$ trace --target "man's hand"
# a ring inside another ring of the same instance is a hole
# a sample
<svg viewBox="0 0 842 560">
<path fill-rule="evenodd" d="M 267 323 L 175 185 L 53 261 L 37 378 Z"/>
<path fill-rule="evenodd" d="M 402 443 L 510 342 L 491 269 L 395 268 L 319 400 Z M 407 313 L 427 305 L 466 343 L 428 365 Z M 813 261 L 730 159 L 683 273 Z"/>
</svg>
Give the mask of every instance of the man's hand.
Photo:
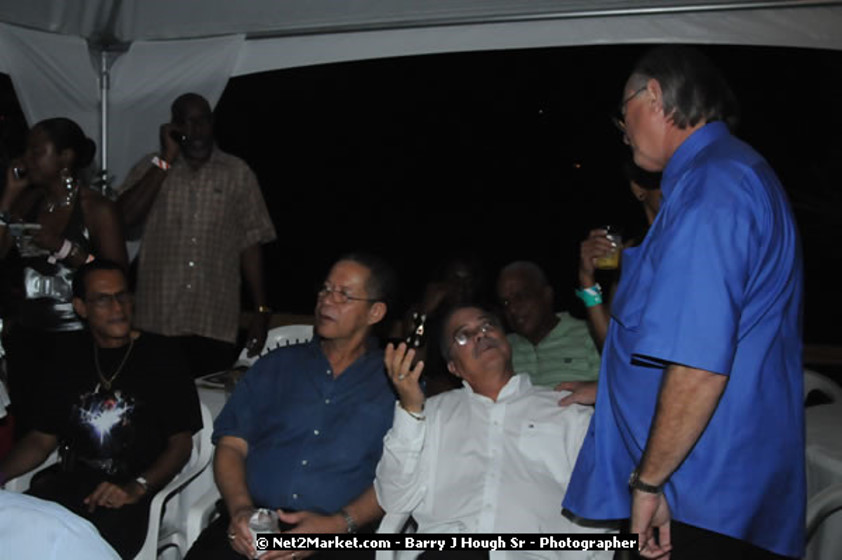
<svg viewBox="0 0 842 560">
<path fill-rule="evenodd" d="M 249 521 L 254 509 L 250 507 L 246 507 L 238 510 L 232 514 L 228 529 L 228 536 L 231 547 L 240 554 L 249 558 L 254 558 L 256 552 L 254 548 L 253 538 L 249 528 Z"/>
<path fill-rule="evenodd" d="M 670 527 L 671 513 L 667 502 L 663 493 L 655 494 L 634 490 L 632 496 L 631 532 L 639 534 L 639 547 L 640 555 L 646 558 L 661 558 L 668 560 L 672 548 L 670 538 Z M 656 539 L 654 529 L 658 528 L 658 538 Z"/>
<path fill-rule="evenodd" d="M 393 344 L 388 344 L 385 351 L 384 362 L 389 376 L 398 394 L 401 406 L 407 411 L 415 413 L 422 413 L 425 401 L 425 396 L 419 381 L 425 363 L 421 360 L 412 368 L 412 362 L 415 355 L 415 349 L 407 350 L 406 344 L 401 342 L 396 349 Z"/>
<path fill-rule="evenodd" d="M 337 514 L 331 515 L 323 515 L 308 511 L 289 513 L 277 509 L 278 516 L 281 522 L 293 526 L 292 528 L 281 532 L 290 534 L 303 533 L 342 534 L 347 532 L 348 527 L 343 517 Z M 271 551 L 261 556 L 261 560 L 299 560 L 313 555 L 316 551 L 292 550 L 285 551 Z"/>
<path fill-rule="evenodd" d="M 181 130 L 171 123 L 166 123 L 161 125 L 159 134 L 161 147 L 160 152 L 161 157 L 167 162 L 172 164 L 180 154 L 181 148 L 180 144 L 173 138 L 173 134 L 180 135 L 184 134 Z"/>
<path fill-rule="evenodd" d="M 83 500 L 83 503 L 87 505 L 89 512 L 93 512 L 98 506 L 116 509 L 128 504 L 135 504 L 147 491 L 138 483 L 133 481 L 123 485 L 118 485 L 108 482 L 101 482 L 94 491 Z"/>
<path fill-rule="evenodd" d="M 252 357 L 260 354 L 265 345 L 268 329 L 270 314 L 268 313 L 255 312 L 250 325 L 247 336 L 246 341 L 247 356 Z"/>
<path fill-rule="evenodd" d="M 575 381 L 573 382 L 563 382 L 558 384 L 554 389 L 556 391 L 570 391 L 571 393 L 558 401 L 559 406 L 566 406 L 576 403 L 584 405 L 595 405 L 597 390 L 597 382 L 589 382 Z"/>
</svg>

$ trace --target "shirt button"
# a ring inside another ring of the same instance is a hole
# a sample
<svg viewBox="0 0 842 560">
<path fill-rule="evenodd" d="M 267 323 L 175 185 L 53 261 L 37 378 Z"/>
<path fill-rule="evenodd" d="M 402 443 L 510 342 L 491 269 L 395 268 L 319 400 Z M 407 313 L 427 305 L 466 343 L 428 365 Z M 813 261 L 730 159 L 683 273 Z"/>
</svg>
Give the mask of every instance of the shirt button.
<svg viewBox="0 0 842 560">
<path fill-rule="evenodd" d="M 190 266 L 191 268 L 195 266 L 195 262 L 193 261 L 189 261 L 188 264 L 189 268 Z"/>
<path fill-rule="evenodd" d="M 320 432 L 318 429 L 314 429 L 313 433 L 315 433 L 313 434 L 317 436 L 321 433 Z"/>
<path fill-rule="evenodd" d="M 324 404 L 330 404 L 331 400 L 328 398 L 326 398 L 324 402 L 326 403 Z"/>
<path fill-rule="evenodd" d="M 189 283 L 185 285 L 186 289 L 190 290 L 191 288 L 192 290 L 192 284 Z"/>
<path fill-rule="evenodd" d="M 297 500 L 299 496 L 298 495 L 297 493 L 293 493 L 292 496 L 293 499 Z"/>
<path fill-rule="evenodd" d="M 302 460 L 301 463 L 302 466 L 306 466 L 308 463 L 309 462 L 305 459 L 306 460 Z"/>
<path fill-rule="evenodd" d="M 329 368 L 326 372 L 327 375 L 332 375 L 331 369 L 330 371 Z"/>
<path fill-rule="evenodd" d="M 198 244 L 198 241 L 196 237 L 190 237 L 192 238 L 190 240 L 191 244 L 196 245 Z"/>
</svg>

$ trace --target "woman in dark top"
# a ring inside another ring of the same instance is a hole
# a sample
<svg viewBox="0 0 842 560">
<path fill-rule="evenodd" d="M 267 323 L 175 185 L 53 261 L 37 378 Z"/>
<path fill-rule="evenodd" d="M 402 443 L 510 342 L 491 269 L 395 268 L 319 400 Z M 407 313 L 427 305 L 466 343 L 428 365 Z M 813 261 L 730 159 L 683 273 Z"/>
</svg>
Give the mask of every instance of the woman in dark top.
<svg viewBox="0 0 842 560">
<path fill-rule="evenodd" d="M 127 266 L 127 256 L 121 225 L 113 202 L 83 184 L 80 173 L 92 163 L 96 147 L 75 122 L 65 118 L 54 118 L 39 122 L 29 132 L 24 156 L 8 165 L 5 188 L 0 198 L 0 257 L 6 282 L 3 288 L 4 345 L 6 349 L 9 386 L 16 423 L 16 434 L 24 434 L 30 427 L 29 417 L 38 400 L 38 384 L 43 381 L 44 368 L 62 335 L 83 328 L 72 308 L 71 276 L 74 270 L 92 258 L 102 257 Z"/>
</svg>

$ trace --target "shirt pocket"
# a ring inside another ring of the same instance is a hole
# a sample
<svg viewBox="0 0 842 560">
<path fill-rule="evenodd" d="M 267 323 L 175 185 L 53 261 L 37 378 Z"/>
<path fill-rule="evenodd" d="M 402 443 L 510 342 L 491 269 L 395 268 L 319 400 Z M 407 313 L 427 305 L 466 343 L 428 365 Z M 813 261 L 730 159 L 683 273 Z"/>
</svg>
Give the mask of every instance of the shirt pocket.
<svg viewBox="0 0 842 560">
<path fill-rule="evenodd" d="M 523 458 L 531 462 L 552 466 L 557 463 L 564 447 L 563 442 L 563 435 L 559 430 L 558 426 L 533 420 L 529 420 L 522 423 L 519 430 L 518 443 L 518 450 Z"/>
</svg>

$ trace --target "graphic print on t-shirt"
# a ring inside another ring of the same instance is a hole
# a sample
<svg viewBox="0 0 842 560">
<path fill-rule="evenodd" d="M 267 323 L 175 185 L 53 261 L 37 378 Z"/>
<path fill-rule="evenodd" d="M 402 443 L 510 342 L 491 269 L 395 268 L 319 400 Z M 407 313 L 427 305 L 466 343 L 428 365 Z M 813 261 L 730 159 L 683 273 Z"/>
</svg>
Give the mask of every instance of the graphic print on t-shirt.
<svg viewBox="0 0 842 560">
<path fill-rule="evenodd" d="M 99 467 L 111 473 L 117 473 L 122 467 L 121 455 L 125 450 L 129 449 L 134 439 L 135 426 L 132 418 L 135 407 L 134 399 L 120 391 L 103 391 L 98 388 L 92 392 L 83 394 L 73 409 L 72 418 L 77 436 L 72 444 L 78 457 L 88 461 L 96 461 Z"/>
</svg>

